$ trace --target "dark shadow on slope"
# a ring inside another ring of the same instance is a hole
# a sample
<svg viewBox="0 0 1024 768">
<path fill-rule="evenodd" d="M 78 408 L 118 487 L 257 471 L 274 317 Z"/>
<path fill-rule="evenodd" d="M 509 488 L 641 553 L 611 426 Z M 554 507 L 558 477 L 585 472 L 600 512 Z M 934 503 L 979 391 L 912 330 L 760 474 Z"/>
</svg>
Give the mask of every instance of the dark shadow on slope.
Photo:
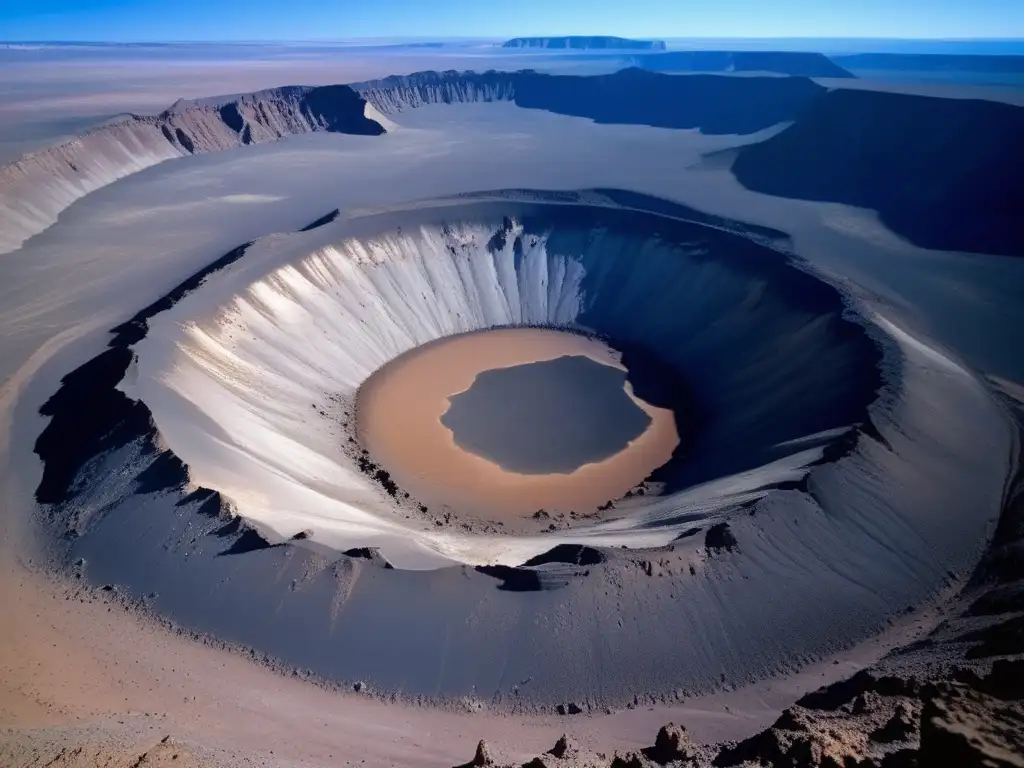
<svg viewBox="0 0 1024 768">
<path fill-rule="evenodd" d="M 229 547 L 218 553 L 218 556 L 228 556 L 239 555 L 271 548 L 271 544 L 253 529 L 247 528 L 241 532 Z"/>
<path fill-rule="evenodd" d="M 139 473 L 136 479 L 136 493 L 155 493 L 173 490 L 183 490 L 188 482 L 188 473 L 186 465 L 170 450 L 164 450 L 155 457 L 151 464 Z"/>
<path fill-rule="evenodd" d="M 535 571 L 507 566 L 494 565 L 496 566 L 478 566 L 475 570 L 483 574 L 499 580 L 502 583 L 498 586 L 499 590 L 525 592 L 538 591 L 542 589 L 539 574 Z"/>
<path fill-rule="evenodd" d="M 521 567 L 531 567 L 545 564 L 558 563 L 582 566 L 596 565 L 605 561 L 607 557 L 598 550 L 587 546 L 575 544 L 560 544 L 546 552 L 535 556 L 523 563 Z"/>
<path fill-rule="evenodd" d="M 356 91 L 346 85 L 331 85 L 312 89 L 301 100 L 300 111 L 316 124 L 328 132 L 337 132 L 349 134 L 375 136 L 385 134 L 385 129 L 376 122 L 365 117 L 363 113 L 365 102 Z"/>
<path fill-rule="evenodd" d="M 613 74 L 587 77 L 544 75 L 522 72 L 515 91 L 515 104 L 525 108 L 542 109 L 560 114 L 589 118 L 598 123 L 611 124 L 635 124 L 678 129 L 699 129 L 706 134 L 750 134 L 795 119 L 824 91 L 824 87 L 804 78 L 739 78 L 711 75 L 673 76 L 631 68 Z"/>
<path fill-rule="evenodd" d="M 568 586 L 571 580 L 589 575 L 589 570 L 579 570 L 574 566 L 560 566 L 556 563 L 552 567 L 539 569 L 498 565 L 488 566 L 476 566 L 475 571 L 501 581 L 496 588 L 502 591 L 530 592 L 556 590 Z"/>
<path fill-rule="evenodd" d="M 336 209 L 299 230 L 301 232 L 308 232 L 333 222 L 340 216 L 340 209 Z"/>
<path fill-rule="evenodd" d="M 385 569 L 393 569 L 393 565 L 381 554 L 378 548 L 374 547 L 361 547 L 347 550 L 341 553 L 350 558 L 366 560 Z"/>
<path fill-rule="evenodd" d="M 219 108 L 219 114 L 222 121 L 233 131 L 240 134 L 243 130 L 245 126 L 245 121 L 238 107 L 238 103 L 233 101 Z"/>
<path fill-rule="evenodd" d="M 156 435 L 149 409 L 142 403 L 131 400 L 115 387 L 123 377 L 132 359 L 132 352 L 127 349 L 110 349 L 63 377 L 60 388 L 40 409 L 41 415 L 50 417 L 50 421 L 35 442 L 34 451 L 43 461 L 43 474 L 35 493 L 36 500 L 44 505 L 65 502 L 72 496 L 75 480 L 80 471 L 93 457 L 121 447 L 139 436 Z"/>
</svg>

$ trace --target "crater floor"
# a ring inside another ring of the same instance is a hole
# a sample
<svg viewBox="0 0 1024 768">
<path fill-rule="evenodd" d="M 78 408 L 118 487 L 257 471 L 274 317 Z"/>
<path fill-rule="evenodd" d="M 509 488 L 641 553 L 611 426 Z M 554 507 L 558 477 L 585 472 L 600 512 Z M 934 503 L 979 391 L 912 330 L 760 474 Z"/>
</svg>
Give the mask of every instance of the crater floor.
<svg viewBox="0 0 1024 768">
<path fill-rule="evenodd" d="M 626 372 L 614 351 L 599 341 L 574 333 L 538 328 L 509 328 L 459 335 L 416 348 L 385 365 L 362 385 L 356 399 L 358 435 L 373 459 L 387 469 L 398 484 L 427 506 L 446 505 L 459 515 L 500 520 L 510 531 L 524 526 L 521 519 L 543 510 L 543 519 L 556 512 L 590 514 L 609 501 L 622 496 L 670 458 L 678 442 L 673 411 L 641 401 L 626 386 Z"/>
</svg>

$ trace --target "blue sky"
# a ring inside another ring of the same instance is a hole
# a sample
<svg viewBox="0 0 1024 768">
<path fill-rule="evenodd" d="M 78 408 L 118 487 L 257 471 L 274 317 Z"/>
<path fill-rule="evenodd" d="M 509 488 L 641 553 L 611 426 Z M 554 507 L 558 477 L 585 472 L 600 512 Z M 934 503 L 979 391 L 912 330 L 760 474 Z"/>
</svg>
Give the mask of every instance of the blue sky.
<svg viewBox="0 0 1024 768">
<path fill-rule="evenodd" d="M 652 37 L 734 37 L 1024 38 L 1024 0 L 503 0 L 209 0 L 0 0 L 0 40 L 150 41 L 191 40 L 298 40 L 372 37 L 511 36 L 537 34 L 613 34 Z"/>
</svg>

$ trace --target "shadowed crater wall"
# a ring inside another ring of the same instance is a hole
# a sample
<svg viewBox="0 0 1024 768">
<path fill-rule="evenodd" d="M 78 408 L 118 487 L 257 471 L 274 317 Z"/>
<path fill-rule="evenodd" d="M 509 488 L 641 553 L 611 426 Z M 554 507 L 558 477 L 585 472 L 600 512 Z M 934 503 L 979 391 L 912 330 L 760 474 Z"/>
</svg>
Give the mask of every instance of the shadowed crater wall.
<svg viewBox="0 0 1024 768">
<path fill-rule="evenodd" d="M 741 149 L 732 169 L 737 179 L 749 189 L 777 196 L 847 204 L 876 210 L 885 226 L 920 247 L 1017 256 L 1024 254 L 1024 177 L 1017 170 L 1024 165 L 1024 108 L 989 101 L 935 98 L 856 90 L 833 90 L 815 100 L 793 126 L 764 142 Z"/>
<path fill-rule="evenodd" d="M 511 101 L 521 107 L 592 119 L 597 123 L 647 125 L 656 127 L 700 130 L 707 134 L 749 134 L 796 118 L 810 102 L 826 89 L 806 78 L 734 78 L 709 75 L 676 76 L 647 71 L 634 67 L 611 74 L 584 77 L 542 74 L 528 70 L 517 72 L 424 72 L 355 84 L 354 88 L 375 107 L 385 113 L 432 103 L 454 103 L 472 101 Z"/>
</svg>

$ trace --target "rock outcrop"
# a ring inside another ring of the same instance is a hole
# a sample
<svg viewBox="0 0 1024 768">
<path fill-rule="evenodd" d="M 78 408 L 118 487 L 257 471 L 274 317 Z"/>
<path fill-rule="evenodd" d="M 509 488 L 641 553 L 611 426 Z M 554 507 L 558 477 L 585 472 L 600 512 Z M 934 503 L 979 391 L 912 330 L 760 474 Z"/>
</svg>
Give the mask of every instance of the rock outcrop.
<svg viewBox="0 0 1024 768">
<path fill-rule="evenodd" d="M 589 752 L 563 736 L 550 751 L 522 764 L 500 764 L 488 750 L 478 748 L 477 757 L 467 765 L 512 768 L 619 768 L 768 766 L 775 768 L 930 768 L 934 766 L 1024 768 L 1024 689 L 1005 690 L 1004 679 L 1015 679 L 1024 661 L 1004 661 L 983 678 L 966 672 L 953 675 L 961 679 L 922 683 L 912 679 L 862 673 L 806 697 L 785 712 L 769 728 L 737 744 L 710 746 L 694 744 L 684 728 L 670 723 L 659 730 L 654 745 L 637 751 L 612 755 Z M 999 690 L 1003 696 L 985 692 Z"/>
</svg>

